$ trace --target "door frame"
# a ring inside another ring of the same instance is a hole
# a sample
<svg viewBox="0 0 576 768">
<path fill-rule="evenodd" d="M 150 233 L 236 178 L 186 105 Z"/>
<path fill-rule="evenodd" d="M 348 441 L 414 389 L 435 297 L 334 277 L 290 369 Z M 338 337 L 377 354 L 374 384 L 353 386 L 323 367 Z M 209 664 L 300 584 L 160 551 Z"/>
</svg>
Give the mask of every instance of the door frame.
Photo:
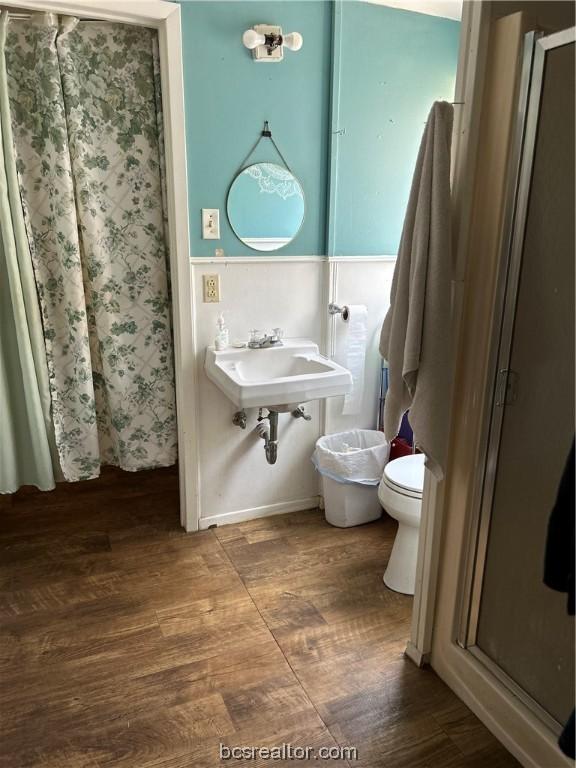
<svg viewBox="0 0 576 768">
<path fill-rule="evenodd" d="M 172 313 L 179 468 L 180 522 L 187 531 L 198 531 L 198 506 L 199 484 L 197 447 L 197 413 L 193 405 L 197 393 L 196 370 L 193 357 L 194 338 L 189 260 L 188 202 L 186 163 L 186 144 L 180 4 L 161 0 L 131 0 L 86 0 L 82 2 L 63 2 L 47 0 L 1 0 L 0 7 L 17 12 L 44 12 L 144 26 L 158 30 L 164 124 L 167 198 L 172 299 Z"/>
<path fill-rule="evenodd" d="M 451 177 L 453 217 L 453 242 L 455 246 L 452 286 L 453 345 L 456 349 L 462 312 L 467 251 L 473 200 L 477 147 L 490 19 L 489 4 L 472 0 L 463 0 L 459 53 L 455 90 L 455 111 L 451 154 L 452 158 Z M 415 590 L 410 638 L 405 653 L 418 666 L 424 666 L 430 662 L 434 629 L 440 546 L 443 527 L 444 481 L 439 481 L 426 469 L 424 482 Z"/>
</svg>

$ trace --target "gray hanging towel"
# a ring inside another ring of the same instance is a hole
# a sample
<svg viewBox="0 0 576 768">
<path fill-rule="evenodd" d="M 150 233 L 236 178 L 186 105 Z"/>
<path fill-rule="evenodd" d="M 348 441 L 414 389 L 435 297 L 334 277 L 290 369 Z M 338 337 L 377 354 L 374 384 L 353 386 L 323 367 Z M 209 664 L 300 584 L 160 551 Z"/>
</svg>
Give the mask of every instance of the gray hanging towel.
<svg viewBox="0 0 576 768">
<path fill-rule="evenodd" d="M 387 439 L 391 440 L 397 435 L 403 414 L 410 408 L 410 421 L 417 445 L 427 455 L 427 466 L 439 480 L 443 478 L 447 451 L 452 352 L 451 345 L 451 289 L 452 269 L 451 236 L 450 158 L 453 117 L 453 106 L 446 102 L 435 102 L 428 117 L 415 168 L 392 285 L 390 307 L 383 323 L 379 350 L 389 366 L 389 388 L 386 395 L 384 413 L 384 429 Z"/>
</svg>

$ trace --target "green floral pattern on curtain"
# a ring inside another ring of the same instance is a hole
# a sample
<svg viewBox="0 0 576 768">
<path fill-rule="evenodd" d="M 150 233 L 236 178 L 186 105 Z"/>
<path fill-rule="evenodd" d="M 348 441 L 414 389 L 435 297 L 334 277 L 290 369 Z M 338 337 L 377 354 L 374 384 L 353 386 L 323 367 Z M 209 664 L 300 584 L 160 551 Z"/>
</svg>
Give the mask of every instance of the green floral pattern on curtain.
<svg viewBox="0 0 576 768">
<path fill-rule="evenodd" d="M 59 28 L 56 16 L 41 13 L 30 22 L 11 20 L 6 58 L 18 169 L 46 340 L 54 424 L 61 466 L 66 480 L 82 480 L 98 476 L 101 463 L 112 464 L 130 471 L 173 464 L 176 459 L 176 423 L 165 222 L 163 213 L 161 123 L 157 110 L 158 87 L 155 32 L 146 28 L 103 22 L 81 22 L 66 17 Z"/>
</svg>

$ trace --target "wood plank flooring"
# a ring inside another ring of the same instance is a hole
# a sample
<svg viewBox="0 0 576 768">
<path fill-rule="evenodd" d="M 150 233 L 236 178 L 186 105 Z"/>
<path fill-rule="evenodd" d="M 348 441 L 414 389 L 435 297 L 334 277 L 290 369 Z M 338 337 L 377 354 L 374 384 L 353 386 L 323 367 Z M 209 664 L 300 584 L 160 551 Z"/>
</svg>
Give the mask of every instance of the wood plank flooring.
<svg viewBox="0 0 576 768">
<path fill-rule="evenodd" d="M 187 535 L 179 528 L 177 474 L 173 469 L 131 475 L 109 469 L 99 481 L 62 486 L 47 495 L 27 489 L 0 501 L 0 766 L 7 768 L 209 768 L 220 766 L 338 765 L 371 768 L 510 768 L 518 765 L 470 712 L 431 671 L 418 670 L 402 656 L 409 632 L 411 599 L 385 589 L 381 579 L 396 528 L 390 519 L 346 531 L 328 526 L 319 511 L 283 515 Z M 356 747 L 359 758 L 292 760 L 240 759 L 220 760 L 220 745 L 276 747 L 284 743 L 302 747 Z"/>
</svg>

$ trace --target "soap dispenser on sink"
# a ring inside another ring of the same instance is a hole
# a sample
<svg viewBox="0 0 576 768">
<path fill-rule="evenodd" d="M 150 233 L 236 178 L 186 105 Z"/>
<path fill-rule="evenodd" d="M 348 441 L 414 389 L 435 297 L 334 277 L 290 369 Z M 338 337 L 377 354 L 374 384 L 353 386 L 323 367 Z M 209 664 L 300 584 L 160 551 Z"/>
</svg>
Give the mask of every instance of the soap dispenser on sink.
<svg viewBox="0 0 576 768">
<path fill-rule="evenodd" d="M 225 323 L 223 313 L 220 313 L 217 320 L 217 329 L 214 346 L 217 351 L 223 351 L 227 349 L 229 345 L 229 331 Z"/>
</svg>

